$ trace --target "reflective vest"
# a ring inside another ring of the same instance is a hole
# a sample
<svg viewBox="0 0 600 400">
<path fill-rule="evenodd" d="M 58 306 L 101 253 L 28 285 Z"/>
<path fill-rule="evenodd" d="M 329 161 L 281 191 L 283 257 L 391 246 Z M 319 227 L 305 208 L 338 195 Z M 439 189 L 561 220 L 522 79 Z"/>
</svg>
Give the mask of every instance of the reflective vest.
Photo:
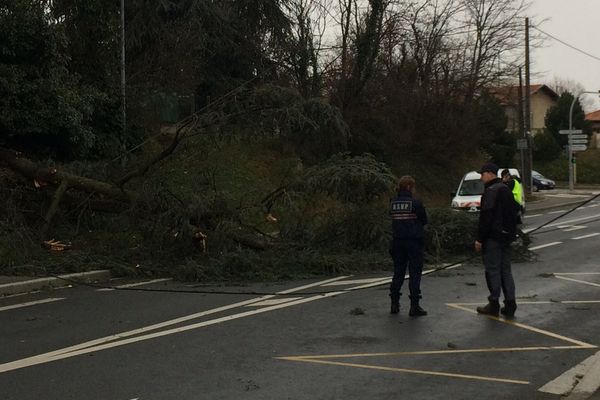
<svg viewBox="0 0 600 400">
<path fill-rule="evenodd" d="M 514 179 L 513 178 L 514 185 L 512 191 L 515 201 L 520 205 L 524 204 L 523 203 L 523 192 L 522 185 L 518 180 Z"/>
</svg>

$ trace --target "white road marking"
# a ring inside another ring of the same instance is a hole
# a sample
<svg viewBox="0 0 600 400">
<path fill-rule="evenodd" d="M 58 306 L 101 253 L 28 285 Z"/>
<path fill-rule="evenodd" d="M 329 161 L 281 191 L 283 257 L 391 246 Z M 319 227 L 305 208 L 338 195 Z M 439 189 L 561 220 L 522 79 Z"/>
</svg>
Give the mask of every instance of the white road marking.
<svg viewBox="0 0 600 400">
<path fill-rule="evenodd" d="M 567 198 L 585 198 L 590 197 L 592 196 L 580 194 L 573 194 L 561 193 L 559 194 L 546 194 L 547 197 Z"/>
<path fill-rule="evenodd" d="M 338 286 L 349 285 L 366 283 L 370 283 L 378 281 L 379 281 L 383 278 L 370 278 L 368 279 L 347 280 L 332 282 L 321 286 Z"/>
<path fill-rule="evenodd" d="M 586 220 L 595 219 L 599 217 L 600 217 L 600 214 L 596 214 L 590 216 L 582 217 L 564 221 L 559 222 L 551 224 L 545 226 L 545 228 L 553 227 L 557 227 L 557 226 L 570 224 Z M 526 233 L 527 233 L 537 228 L 529 228 L 524 230 L 522 230 Z"/>
<path fill-rule="evenodd" d="M 265 300 L 260 302 L 256 302 L 251 304 L 246 305 L 245 307 L 255 307 L 270 306 L 274 305 L 281 304 L 295 300 L 297 300 L 303 297 L 292 297 L 290 298 L 284 298 Z"/>
<path fill-rule="evenodd" d="M 556 211 L 548 212 L 548 214 L 558 214 L 567 212 L 569 210 L 558 210 Z"/>
<path fill-rule="evenodd" d="M 542 392 L 565 396 L 571 394 L 590 395 L 596 391 L 600 386 L 600 351 L 580 363 L 553 380 L 547 383 L 537 390 Z M 588 398 L 586 396 L 580 398 Z"/>
<path fill-rule="evenodd" d="M 155 330 L 207 315 L 273 298 L 275 295 L 268 295 L 224 306 L 156 324 L 150 326 L 116 334 L 57 350 L 11 362 L 0 364 L 0 373 L 28 367 L 116 347 L 200 328 L 283 308 L 336 296 L 353 291 L 389 283 L 392 279 L 386 277 L 373 282 L 341 290 L 299 299 L 254 310 L 239 313 L 180 327 L 142 335 L 134 337 L 131 336 Z M 325 285 L 331 282 L 347 278 L 347 275 L 278 292 L 277 295 L 282 295 L 300 291 L 312 287 Z M 435 268 L 422 272 L 426 274 L 436 272 Z M 458 264 L 446 269 L 457 268 L 462 264 Z"/>
<path fill-rule="evenodd" d="M 569 232 L 573 231 L 587 228 L 587 226 L 582 226 L 574 225 L 567 229 L 564 229 L 564 232 Z"/>
<path fill-rule="evenodd" d="M 597 287 L 600 287 L 600 284 L 575 279 L 566 277 L 564 276 L 554 276 L 558 279 L 560 279 L 575 282 L 584 284 Z"/>
<path fill-rule="evenodd" d="M 125 284 L 116 286 L 113 288 L 102 288 L 96 290 L 98 291 L 113 291 L 118 289 L 122 289 L 136 287 L 150 284 L 168 281 L 172 281 L 172 278 L 163 278 L 161 279 L 156 279 L 152 280 L 133 283 L 129 284 Z"/>
<path fill-rule="evenodd" d="M 534 247 L 530 247 L 529 250 L 532 251 L 548 247 L 553 246 L 564 243 L 560 241 L 556 241 L 558 242 L 553 242 L 541 245 L 536 246 Z"/>
<path fill-rule="evenodd" d="M 532 218 L 544 215 L 545 214 L 535 214 L 531 215 L 525 215 L 524 218 Z"/>
<path fill-rule="evenodd" d="M 571 272 L 569 273 L 553 273 L 553 275 L 600 275 L 600 272 Z"/>
<path fill-rule="evenodd" d="M 561 301 L 561 303 L 566 304 L 596 304 L 600 303 L 600 300 L 586 300 L 584 301 Z"/>
<path fill-rule="evenodd" d="M 0 373 L 44 363 L 100 350 L 167 335 L 231 320 L 306 302 L 342 294 L 346 291 L 355 290 L 362 287 L 358 286 L 341 292 L 332 292 L 295 301 L 224 317 L 178 328 L 128 339 L 125 338 L 177 324 L 208 315 L 243 306 L 275 297 L 276 295 L 267 295 L 197 313 L 141 328 L 112 335 L 53 351 L 0 365 Z M 338 280 L 348 278 L 347 275 L 334 278 L 282 291 L 277 294 L 283 295 L 322 285 Z M 380 284 L 376 282 L 367 287 L 374 286 Z"/>
<path fill-rule="evenodd" d="M 26 307 L 35 305 L 42 304 L 63 300 L 66 298 L 49 298 L 47 299 L 24 303 L 16 304 L 8 306 L 0 307 L 0 311 L 4 311 L 14 309 Z"/>
<path fill-rule="evenodd" d="M 600 235 L 600 233 L 594 233 L 590 234 L 582 236 L 572 238 L 572 240 L 577 240 L 584 239 L 597 236 Z"/>
</svg>

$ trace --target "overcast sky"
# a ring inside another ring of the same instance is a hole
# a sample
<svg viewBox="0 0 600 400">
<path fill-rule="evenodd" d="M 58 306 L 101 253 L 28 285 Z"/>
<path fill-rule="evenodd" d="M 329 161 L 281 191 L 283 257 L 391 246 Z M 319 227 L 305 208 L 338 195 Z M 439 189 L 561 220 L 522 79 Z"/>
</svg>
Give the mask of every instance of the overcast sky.
<svg viewBox="0 0 600 400">
<path fill-rule="evenodd" d="M 585 90 L 596 91 L 600 90 L 600 0 L 532 0 L 532 6 L 529 13 L 532 24 L 536 24 L 545 32 L 598 58 L 593 58 L 580 53 L 552 39 L 546 41 L 544 47 L 533 50 L 531 55 L 532 61 L 532 83 L 545 83 L 551 86 L 555 77 L 572 80 L 581 84 Z M 600 109 L 600 100 L 598 96 L 592 96 L 595 102 L 591 109 Z"/>
</svg>

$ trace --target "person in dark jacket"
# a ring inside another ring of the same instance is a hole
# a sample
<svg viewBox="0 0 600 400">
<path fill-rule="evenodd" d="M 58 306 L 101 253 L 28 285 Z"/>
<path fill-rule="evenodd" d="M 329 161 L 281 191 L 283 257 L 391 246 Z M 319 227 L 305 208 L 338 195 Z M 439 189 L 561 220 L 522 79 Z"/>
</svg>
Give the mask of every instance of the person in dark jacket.
<svg viewBox="0 0 600 400">
<path fill-rule="evenodd" d="M 488 305 L 476 308 L 478 313 L 487 315 L 498 316 L 500 312 L 507 317 L 513 317 L 517 308 L 516 301 L 514 280 L 511 270 L 511 255 L 510 244 L 515 239 L 517 214 L 518 209 L 511 190 L 497 177 L 498 167 L 491 163 L 487 163 L 482 166 L 480 172 L 485 188 L 481 201 L 477 239 L 475 243 L 475 249 L 483 252 L 483 260 L 485 267 L 485 277 L 490 294 L 488 298 Z M 501 292 L 504 292 L 505 306 L 500 309 L 499 300 Z"/>
<path fill-rule="evenodd" d="M 400 291 L 408 268 L 409 272 L 409 286 L 411 305 L 409 312 L 409 316 L 424 316 L 428 313 L 420 307 L 419 302 L 421 295 L 420 285 L 423 266 L 424 232 L 424 227 L 427 223 L 427 217 L 425 209 L 421 201 L 412 197 L 415 191 L 415 180 L 410 176 L 404 176 L 399 179 L 397 195 L 390 203 L 390 214 L 392 221 L 393 236 L 390 247 L 390 251 L 394 264 L 394 274 L 390 288 L 391 308 L 391 313 L 396 315 L 399 311 L 399 300 L 401 295 Z"/>
</svg>

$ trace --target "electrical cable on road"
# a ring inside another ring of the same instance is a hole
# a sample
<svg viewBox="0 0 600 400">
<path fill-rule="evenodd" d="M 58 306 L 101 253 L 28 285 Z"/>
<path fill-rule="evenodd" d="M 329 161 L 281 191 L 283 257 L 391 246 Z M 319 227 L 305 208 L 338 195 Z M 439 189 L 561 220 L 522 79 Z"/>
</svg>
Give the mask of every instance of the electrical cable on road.
<svg viewBox="0 0 600 400">
<path fill-rule="evenodd" d="M 76 280 L 49 273 L 45 273 L 42 277 L 52 277 L 73 284 L 87 286 L 96 289 L 123 291 L 152 292 L 177 293 L 212 295 L 245 295 L 276 296 L 283 295 L 290 296 L 323 295 L 332 293 L 332 290 L 324 291 L 297 292 L 291 293 L 252 291 L 203 290 L 169 289 L 157 289 L 133 287 L 122 287 L 81 282 Z M 597 199 L 600 195 L 600 193 L 578 204 L 573 208 L 546 222 L 531 231 L 527 232 L 527 236 L 531 236 L 536 232 L 555 221 L 573 212 L 583 206 Z M 480 257 L 479 253 L 456 262 L 429 270 L 427 274 L 431 274 L 454 267 Z M 333 290 L 340 293 L 345 293 L 373 288 L 378 286 L 385 285 L 389 283 L 386 278 L 381 279 L 386 281 L 379 284 L 374 283 L 368 287 Z M 142 270 L 153 271 L 149 269 L 137 267 Z"/>
</svg>

